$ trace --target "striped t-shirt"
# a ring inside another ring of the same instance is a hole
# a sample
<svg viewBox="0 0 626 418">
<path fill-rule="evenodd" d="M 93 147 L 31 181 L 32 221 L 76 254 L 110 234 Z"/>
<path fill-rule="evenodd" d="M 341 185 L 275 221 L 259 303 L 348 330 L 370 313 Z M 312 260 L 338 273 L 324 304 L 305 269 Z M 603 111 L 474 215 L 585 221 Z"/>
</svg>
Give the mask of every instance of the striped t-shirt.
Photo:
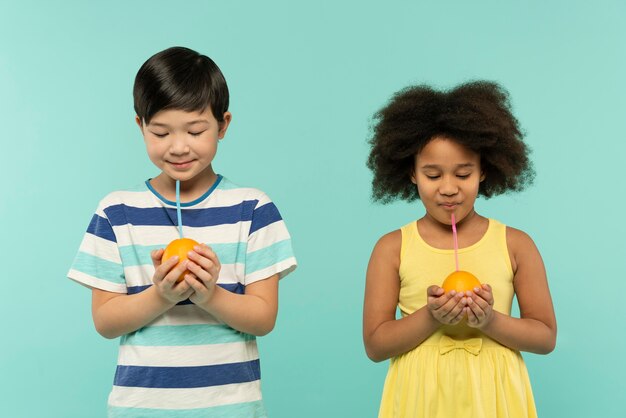
<svg viewBox="0 0 626 418">
<path fill-rule="evenodd" d="M 266 417 L 260 389 L 260 367 L 255 337 L 238 331 L 218 321 L 188 300 L 181 302 L 146 326 L 120 338 L 118 363 L 108 407 L 110 417 Z M 290 236 L 276 207 L 264 193 L 256 189 L 239 187 L 219 175 L 215 185 L 196 201 L 181 204 L 183 235 L 210 246 L 219 258 L 222 267 L 216 284 L 232 292 L 244 293 L 246 285 L 276 274 L 283 278 L 296 267 Z M 113 192 L 101 201 L 88 227 L 68 277 L 86 286 L 119 293 L 132 294 L 140 292 L 152 285 L 153 268 L 150 253 L 153 249 L 162 248 L 178 237 L 176 203 L 164 199 L 147 182 L 136 189 Z"/>
</svg>

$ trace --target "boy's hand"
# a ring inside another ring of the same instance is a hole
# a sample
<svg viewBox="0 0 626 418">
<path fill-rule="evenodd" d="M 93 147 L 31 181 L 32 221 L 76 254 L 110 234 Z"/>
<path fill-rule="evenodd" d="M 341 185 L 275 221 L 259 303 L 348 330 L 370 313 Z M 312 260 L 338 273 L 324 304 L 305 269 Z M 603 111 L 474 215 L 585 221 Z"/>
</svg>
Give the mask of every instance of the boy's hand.
<svg viewBox="0 0 626 418">
<path fill-rule="evenodd" d="M 176 283 L 177 278 L 188 268 L 186 261 L 177 266 L 178 257 L 176 256 L 170 258 L 161 264 L 161 260 L 164 250 L 162 249 L 151 251 L 151 256 L 155 271 L 153 278 L 153 282 L 158 294 L 164 299 L 174 304 L 187 299 L 192 295 L 193 290 L 185 280 Z M 193 275 L 187 274 L 186 277 Z"/>
<path fill-rule="evenodd" d="M 467 323 L 471 327 L 480 329 L 486 326 L 493 319 L 493 308 L 494 300 L 492 290 L 490 286 L 484 283 L 480 288 L 476 288 L 473 292 L 471 291 L 466 292 L 467 300 L 467 306 L 463 309 L 468 319 Z"/>
<path fill-rule="evenodd" d="M 439 322 L 446 325 L 453 325 L 458 323 L 465 317 L 465 308 L 467 304 L 467 299 L 463 293 L 457 293 L 455 290 L 445 293 L 442 287 L 434 285 L 427 288 L 427 307 L 432 317 Z"/>
<path fill-rule="evenodd" d="M 190 251 L 188 254 L 189 261 L 187 267 L 196 277 L 185 276 L 185 280 L 194 292 L 189 299 L 195 304 L 201 306 L 207 306 L 210 302 L 215 290 L 216 283 L 221 269 L 221 265 L 217 256 L 205 243 L 204 244 L 194 247 L 194 251 Z"/>
</svg>

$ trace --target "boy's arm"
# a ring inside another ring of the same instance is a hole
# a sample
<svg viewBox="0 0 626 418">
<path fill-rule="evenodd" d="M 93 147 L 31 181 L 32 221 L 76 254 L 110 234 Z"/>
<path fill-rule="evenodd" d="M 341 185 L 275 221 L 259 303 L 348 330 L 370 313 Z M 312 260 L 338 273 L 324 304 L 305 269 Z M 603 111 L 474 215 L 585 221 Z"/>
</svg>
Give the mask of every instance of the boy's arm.
<svg viewBox="0 0 626 418">
<path fill-rule="evenodd" d="M 246 286 L 245 294 L 237 294 L 215 285 L 212 296 L 209 300 L 204 300 L 194 303 L 220 321 L 239 331 L 256 336 L 264 336 L 273 330 L 277 316 L 278 304 L 278 273 L 268 278 Z M 204 286 L 195 279 L 190 279 L 195 285 Z M 197 295 L 199 290 L 195 289 Z"/>
<path fill-rule="evenodd" d="M 246 286 L 245 294 L 238 294 L 231 292 L 216 285 L 217 280 L 221 266 L 215 253 L 207 245 L 201 245 L 188 254 L 190 262 L 187 267 L 196 277 L 186 276 L 185 280 L 194 292 L 190 298 L 192 302 L 222 322 L 239 331 L 258 336 L 266 335 L 274 328 L 278 307 L 278 285 L 279 275 L 275 274 L 265 279 L 257 281 Z"/>
<path fill-rule="evenodd" d="M 135 331 L 149 323 L 181 301 L 187 299 L 193 291 L 185 281 L 176 284 L 176 279 L 185 271 L 187 262 L 184 262 L 177 266 L 178 257 L 172 257 L 163 264 L 159 263 L 164 250 L 152 251 L 151 257 L 155 266 L 155 271 L 153 279 L 154 285 L 142 292 L 131 295 L 110 292 L 94 288 L 92 292 L 92 317 L 97 331 L 106 338 L 114 338 Z"/>
</svg>

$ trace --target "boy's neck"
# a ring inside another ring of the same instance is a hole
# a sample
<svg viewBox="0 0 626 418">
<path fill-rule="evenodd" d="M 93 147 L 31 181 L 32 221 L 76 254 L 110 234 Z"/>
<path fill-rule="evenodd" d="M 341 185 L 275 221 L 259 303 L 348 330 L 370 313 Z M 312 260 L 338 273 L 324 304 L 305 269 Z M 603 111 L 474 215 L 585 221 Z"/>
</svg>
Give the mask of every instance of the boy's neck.
<svg viewBox="0 0 626 418">
<path fill-rule="evenodd" d="M 180 199 L 181 203 L 191 202 L 199 198 L 209 190 L 214 185 L 218 178 L 217 174 L 211 169 L 199 174 L 190 180 L 181 181 L 180 186 Z M 162 196 L 166 199 L 172 201 L 176 201 L 176 180 L 163 173 L 150 180 L 151 186 Z"/>
</svg>

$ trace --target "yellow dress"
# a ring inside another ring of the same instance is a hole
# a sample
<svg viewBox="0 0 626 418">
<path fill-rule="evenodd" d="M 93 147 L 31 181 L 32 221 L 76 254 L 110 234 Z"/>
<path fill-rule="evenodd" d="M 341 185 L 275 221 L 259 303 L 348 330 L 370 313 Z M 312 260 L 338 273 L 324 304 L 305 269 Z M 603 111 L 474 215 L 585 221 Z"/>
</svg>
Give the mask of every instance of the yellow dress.
<svg viewBox="0 0 626 418">
<path fill-rule="evenodd" d="M 378 418 L 492 418 L 496 417 L 525 418 L 537 416 L 527 369 L 519 352 L 508 348 L 461 322 L 452 326 L 443 326 L 415 349 L 391 359 L 385 384 Z M 405 317 L 427 304 L 426 289 L 433 284 L 441 284 L 444 278 L 455 269 L 454 251 L 435 248 L 427 244 L 419 235 L 416 221 L 401 228 L 402 236 L 401 259 L 399 275 L 401 283 L 398 306 Z M 482 282 L 492 286 L 494 297 L 494 309 L 509 316 L 513 297 L 513 273 L 506 245 L 506 226 L 490 218 L 487 232 L 477 243 L 459 250 L 459 268 L 473 273 Z"/>
</svg>

